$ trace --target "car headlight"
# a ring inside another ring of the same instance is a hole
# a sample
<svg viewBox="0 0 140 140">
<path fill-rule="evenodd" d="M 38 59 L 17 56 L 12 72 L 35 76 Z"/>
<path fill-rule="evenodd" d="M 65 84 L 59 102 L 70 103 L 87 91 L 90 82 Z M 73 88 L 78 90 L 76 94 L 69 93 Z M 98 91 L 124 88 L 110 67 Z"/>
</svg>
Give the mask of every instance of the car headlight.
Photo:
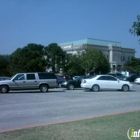
<svg viewBox="0 0 140 140">
<path fill-rule="evenodd" d="M 64 85 L 68 84 L 66 83 L 68 82 L 63 82 Z"/>
</svg>

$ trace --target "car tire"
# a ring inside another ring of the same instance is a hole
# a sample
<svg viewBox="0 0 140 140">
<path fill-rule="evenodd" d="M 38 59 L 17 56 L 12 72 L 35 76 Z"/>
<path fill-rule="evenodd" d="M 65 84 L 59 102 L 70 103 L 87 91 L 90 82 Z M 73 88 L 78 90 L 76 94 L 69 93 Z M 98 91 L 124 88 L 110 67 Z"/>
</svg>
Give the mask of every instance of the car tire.
<svg viewBox="0 0 140 140">
<path fill-rule="evenodd" d="M 68 90 L 74 90 L 74 85 L 73 84 L 69 84 L 67 87 Z"/>
<path fill-rule="evenodd" d="M 129 91 L 129 86 L 127 85 L 123 85 L 122 88 L 122 90 L 126 92 Z"/>
<path fill-rule="evenodd" d="M 48 92 L 48 85 L 41 85 L 40 87 L 40 91 L 43 92 Z"/>
<path fill-rule="evenodd" d="M 92 87 L 92 91 L 98 92 L 100 89 L 101 88 L 97 85 L 93 85 Z"/>
<path fill-rule="evenodd" d="M 1 85 L 0 88 L 0 92 L 3 93 L 8 93 L 9 91 L 9 87 L 6 85 Z"/>
</svg>

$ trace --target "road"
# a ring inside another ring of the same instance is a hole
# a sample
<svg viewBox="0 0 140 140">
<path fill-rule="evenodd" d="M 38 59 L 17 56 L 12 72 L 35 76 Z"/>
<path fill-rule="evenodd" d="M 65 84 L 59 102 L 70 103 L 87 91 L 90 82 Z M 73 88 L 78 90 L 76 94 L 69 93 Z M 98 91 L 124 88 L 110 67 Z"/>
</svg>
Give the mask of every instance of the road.
<svg viewBox="0 0 140 140">
<path fill-rule="evenodd" d="M 27 127 L 31 126 L 40 125 L 51 123 L 55 123 L 59 122 L 85 118 L 103 115 L 111 114 L 136 110 L 140 110 L 140 85 L 135 85 L 133 90 L 128 92 L 116 91 L 101 91 L 99 92 L 85 91 L 81 89 L 77 89 L 72 91 L 65 90 L 60 88 L 58 89 L 52 89 L 47 93 L 41 93 L 37 91 L 29 92 L 11 92 L 8 94 L 0 94 L 0 132 L 7 130 Z"/>
</svg>

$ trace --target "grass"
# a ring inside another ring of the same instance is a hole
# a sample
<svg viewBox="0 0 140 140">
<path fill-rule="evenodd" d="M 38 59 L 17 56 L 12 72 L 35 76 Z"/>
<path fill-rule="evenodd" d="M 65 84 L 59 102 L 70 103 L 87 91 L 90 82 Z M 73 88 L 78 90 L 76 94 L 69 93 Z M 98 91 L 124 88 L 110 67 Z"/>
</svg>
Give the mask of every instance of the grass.
<svg viewBox="0 0 140 140">
<path fill-rule="evenodd" d="M 128 140 L 127 135 L 127 130 L 131 127 L 132 127 L 136 130 L 140 130 L 140 111 L 136 111 L 138 112 L 133 112 L 129 113 L 103 117 L 99 118 L 95 118 L 86 120 L 71 122 L 67 123 L 57 124 L 46 126 L 38 127 L 27 129 L 17 130 L 8 132 L 0 133 L 0 140 Z M 140 138 L 136 138 L 139 139 L 140 139 Z"/>
</svg>

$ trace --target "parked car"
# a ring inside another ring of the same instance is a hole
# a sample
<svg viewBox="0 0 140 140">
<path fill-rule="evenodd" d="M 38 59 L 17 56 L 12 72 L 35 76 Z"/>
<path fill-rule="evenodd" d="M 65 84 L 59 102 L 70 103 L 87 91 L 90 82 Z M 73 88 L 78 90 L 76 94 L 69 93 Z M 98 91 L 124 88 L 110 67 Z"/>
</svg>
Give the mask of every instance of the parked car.
<svg viewBox="0 0 140 140">
<path fill-rule="evenodd" d="M 125 80 L 126 76 L 120 73 L 108 73 L 108 75 L 111 75 L 121 80 Z"/>
<path fill-rule="evenodd" d="M 117 78 L 110 75 L 97 75 L 95 76 L 94 76 L 90 78 L 82 80 L 81 87 L 85 89 L 91 89 L 93 91 L 99 91 L 101 89 L 116 89 L 126 91 L 130 91 L 128 90 L 132 89 L 133 85 L 133 83 L 132 85 L 129 81 L 125 81 L 117 79 Z"/>
<path fill-rule="evenodd" d="M 125 78 L 126 81 L 133 82 L 135 81 L 135 79 L 140 77 L 140 75 L 136 74 L 131 74 L 130 76 Z"/>
<path fill-rule="evenodd" d="M 75 76 L 74 75 L 73 80 L 75 80 L 81 76 Z"/>
<path fill-rule="evenodd" d="M 140 84 L 140 78 L 136 78 L 134 82 L 134 83 L 139 84 Z"/>
<path fill-rule="evenodd" d="M 72 80 L 72 77 L 69 75 L 56 75 L 63 80 L 68 81 L 68 80 Z"/>
<path fill-rule="evenodd" d="M 77 79 L 73 80 L 66 81 L 61 84 L 61 87 L 66 88 L 69 90 L 73 90 L 75 88 L 81 88 L 81 83 L 82 79 L 84 79 L 90 77 L 91 77 L 91 75 L 87 76 L 86 75 L 84 76 L 79 76 Z"/>
<path fill-rule="evenodd" d="M 61 86 L 61 84 L 67 80 L 62 79 L 58 76 L 57 75 L 58 85 L 60 88 Z"/>
<path fill-rule="evenodd" d="M 19 73 L 13 76 L 10 80 L 6 80 L 0 81 L 0 92 L 5 93 L 9 92 L 11 90 L 31 90 L 40 89 L 41 92 L 47 92 L 49 88 L 57 88 L 58 86 L 57 80 L 56 76 L 52 73 L 40 72 L 36 72 L 34 73 Z"/>
<path fill-rule="evenodd" d="M 10 78 L 11 77 L 1 76 L 0 77 L 0 81 L 5 80 L 9 80 Z"/>
</svg>

